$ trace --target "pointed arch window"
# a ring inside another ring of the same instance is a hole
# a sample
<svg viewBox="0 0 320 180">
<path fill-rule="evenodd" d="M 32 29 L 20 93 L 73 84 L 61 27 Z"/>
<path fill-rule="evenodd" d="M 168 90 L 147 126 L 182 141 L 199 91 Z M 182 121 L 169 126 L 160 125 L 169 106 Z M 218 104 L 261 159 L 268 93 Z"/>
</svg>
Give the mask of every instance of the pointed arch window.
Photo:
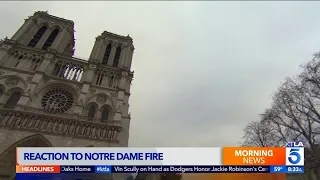
<svg viewBox="0 0 320 180">
<path fill-rule="evenodd" d="M 119 62 L 121 53 L 121 47 L 119 46 L 116 51 L 114 59 L 113 64 L 114 67 L 118 67 Z"/>
<path fill-rule="evenodd" d="M 10 109 L 14 109 L 14 108 L 17 104 L 21 96 L 21 93 L 19 92 L 14 92 L 10 97 L 7 102 L 5 106 L 6 108 Z"/>
<path fill-rule="evenodd" d="M 109 116 L 109 108 L 107 107 L 103 107 L 101 115 L 101 122 L 104 122 L 108 120 Z"/>
<path fill-rule="evenodd" d="M 56 29 L 53 31 L 52 32 L 46 41 L 42 48 L 43 50 L 47 50 L 52 44 L 57 36 L 59 32 L 59 31 L 60 30 Z"/>
<path fill-rule="evenodd" d="M 88 116 L 89 120 L 93 120 L 95 116 L 96 112 L 96 107 L 93 105 L 92 104 L 88 112 Z"/>
<path fill-rule="evenodd" d="M 22 59 L 23 58 L 22 54 L 21 56 L 19 56 L 15 65 L 15 67 L 17 67 Z"/>
<path fill-rule="evenodd" d="M 108 62 L 109 57 L 111 52 L 111 44 L 108 44 L 107 48 L 106 48 L 102 63 L 103 64 L 107 64 Z"/>
<path fill-rule="evenodd" d="M 37 32 L 34 36 L 32 40 L 29 42 L 28 46 L 31 47 L 35 47 L 45 32 L 46 32 L 47 28 L 46 26 L 42 26 Z"/>
</svg>

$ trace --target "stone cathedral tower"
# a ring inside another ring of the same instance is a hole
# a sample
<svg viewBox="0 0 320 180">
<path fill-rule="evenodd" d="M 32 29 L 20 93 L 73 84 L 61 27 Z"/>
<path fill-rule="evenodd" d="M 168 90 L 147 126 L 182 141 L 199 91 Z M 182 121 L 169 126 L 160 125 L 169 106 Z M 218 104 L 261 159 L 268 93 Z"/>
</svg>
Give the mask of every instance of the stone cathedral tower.
<svg viewBox="0 0 320 180">
<path fill-rule="evenodd" d="M 84 147 L 88 146 L 103 147 L 128 147 L 130 116 L 128 112 L 131 81 L 134 73 L 130 71 L 134 49 L 132 39 L 128 36 L 121 36 L 106 31 L 97 37 L 92 51 L 89 60 L 80 59 L 73 57 L 75 43 L 74 38 L 74 25 L 72 21 L 50 15 L 46 12 L 35 12 L 33 16 L 29 17 L 11 39 L 5 39 L 0 42 L 0 173 L 0 179 L 15 179 L 15 147 L 46 147 L 50 146 L 67 147 Z"/>
</svg>

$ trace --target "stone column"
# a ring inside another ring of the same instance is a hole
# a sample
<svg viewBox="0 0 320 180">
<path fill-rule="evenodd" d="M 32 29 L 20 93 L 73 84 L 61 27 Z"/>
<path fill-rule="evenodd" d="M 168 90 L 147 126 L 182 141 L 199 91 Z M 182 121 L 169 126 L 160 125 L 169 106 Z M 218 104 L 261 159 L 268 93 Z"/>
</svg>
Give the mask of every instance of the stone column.
<svg viewBox="0 0 320 180">
<path fill-rule="evenodd" d="M 121 121 L 122 119 L 123 104 L 124 96 L 124 92 L 123 90 L 119 90 L 116 104 L 116 108 L 114 118 L 115 121 Z"/>
<path fill-rule="evenodd" d="M 52 32 L 52 30 L 51 29 L 47 29 L 47 30 L 43 35 L 37 44 L 36 47 L 37 48 L 41 49 Z"/>
<path fill-rule="evenodd" d="M 132 59 L 134 51 L 134 47 L 132 46 L 127 49 L 129 49 L 129 53 L 127 59 L 127 66 L 129 70 L 131 69 L 132 61 Z"/>
<path fill-rule="evenodd" d="M 18 102 L 16 107 L 14 108 L 17 110 L 23 110 L 23 106 L 24 108 L 31 99 L 29 95 L 29 92 L 24 93 L 26 94 L 21 95 L 21 96 Z"/>
<path fill-rule="evenodd" d="M 128 76 L 128 73 L 126 72 L 122 72 L 122 74 L 119 85 L 119 89 L 125 91 L 126 87 L 127 80 Z"/>
<path fill-rule="evenodd" d="M 125 111 L 124 113 L 124 109 L 127 104 L 127 102 L 125 102 L 125 87 L 126 81 L 128 77 L 128 73 L 127 72 L 123 72 L 122 75 L 120 82 L 120 86 L 117 99 L 116 110 L 114 118 L 115 121 L 121 121 L 122 130 L 119 134 L 118 139 L 119 137 L 119 146 L 122 147 L 127 147 L 128 145 L 128 140 L 129 134 L 128 127 L 129 129 L 130 118 L 129 121 L 125 121 L 125 119 L 123 118 Z"/>
<path fill-rule="evenodd" d="M 79 115 L 83 114 L 85 106 L 85 99 L 87 95 L 87 93 L 90 87 L 90 86 L 91 85 L 85 84 L 81 87 L 79 95 L 77 98 L 76 104 L 74 108 L 73 109 L 73 114 L 77 114 Z"/>
<path fill-rule="evenodd" d="M 82 82 L 87 84 L 91 84 L 93 80 L 95 74 L 94 74 L 96 67 L 96 65 L 94 64 L 89 64 L 82 77 Z"/>
<path fill-rule="evenodd" d="M 6 91 L 4 89 L 4 91 L 0 98 L 0 103 L 2 104 L 6 104 L 6 103 L 8 100 L 10 96 L 10 94 Z"/>
<path fill-rule="evenodd" d="M 26 33 L 21 36 L 19 42 L 22 44 L 27 46 L 39 29 L 40 28 L 35 21 L 37 20 L 32 19 L 31 27 L 26 31 Z"/>
<path fill-rule="evenodd" d="M 63 38 L 61 40 L 57 41 L 58 45 L 57 52 L 61 53 L 62 55 L 65 52 L 68 47 L 69 43 L 71 43 L 71 46 L 74 40 L 72 35 L 74 34 L 73 29 L 69 28 L 67 28 Z M 74 48 L 74 46 L 71 47 Z"/>
<path fill-rule="evenodd" d="M 122 68 L 123 66 L 127 66 L 125 64 L 127 53 L 127 46 L 123 46 L 121 52 L 120 56 L 119 67 Z"/>
<path fill-rule="evenodd" d="M 122 130 L 119 135 L 119 146 L 122 147 L 128 147 L 129 135 L 130 121 L 131 121 L 129 117 L 123 117 L 121 122 Z"/>
<path fill-rule="evenodd" d="M 29 19 L 26 19 L 24 24 L 20 27 L 18 31 L 13 35 L 11 39 L 13 40 L 17 40 L 19 41 L 22 36 L 25 35 L 26 35 L 27 30 L 32 27 L 33 22 L 32 18 L 27 18 Z"/>
<path fill-rule="evenodd" d="M 114 59 L 116 50 L 117 48 L 115 44 L 113 44 L 111 50 L 110 55 L 108 61 L 108 65 L 112 66 L 113 64 Z"/>
<path fill-rule="evenodd" d="M 104 42 L 103 43 L 104 39 L 102 37 L 98 37 L 95 42 L 94 47 L 91 53 L 90 58 L 90 59 L 95 60 L 99 60 L 97 61 L 102 62 L 101 54 L 105 53 L 104 52 L 102 48 L 102 46 Z"/>
<path fill-rule="evenodd" d="M 114 120 L 117 121 L 121 121 L 122 117 L 122 111 L 121 113 L 122 104 L 122 100 L 120 100 L 118 99 L 116 107 L 116 111 L 114 116 Z"/>
<path fill-rule="evenodd" d="M 97 60 L 95 58 L 98 48 L 98 41 L 99 37 L 97 37 L 92 50 L 89 58 L 91 60 Z"/>
<path fill-rule="evenodd" d="M 2 45 L 0 48 L 0 66 L 3 66 L 7 61 L 9 56 L 8 51 L 13 47 L 10 45 Z"/>
<path fill-rule="evenodd" d="M 76 105 L 73 110 L 73 113 L 76 114 L 80 115 L 84 113 L 85 107 L 85 100 L 90 89 L 90 85 L 91 85 L 94 74 L 95 68 L 96 70 L 96 65 L 94 64 L 88 64 L 88 68 L 84 73 L 82 77 L 83 86 L 79 89 L 80 92 L 78 98 L 76 102 Z"/>
<path fill-rule="evenodd" d="M 98 50 L 97 57 L 97 61 L 98 59 L 100 63 L 102 63 L 106 49 L 107 45 L 102 39 L 101 42 L 101 43 Z"/>
<path fill-rule="evenodd" d="M 47 69 L 51 63 L 51 62 L 53 59 L 54 55 L 50 54 L 46 54 L 43 60 L 40 65 L 37 69 L 37 72 L 43 73 L 47 71 Z"/>
<path fill-rule="evenodd" d="M 36 90 L 37 86 L 43 79 L 44 73 L 46 72 L 52 61 L 54 56 L 50 54 L 46 54 L 45 57 L 41 63 L 39 67 L 40 68 L 37 68 L 36 72 L 32 78 L 29 84 L 28 88 L 29 88 L 31 93 L 34 93 Z"/>
<path fill-rule="evenodd" d="M 123 58 L 123 62 L 122 65 L 127 68 L 129 67 L 129 60 L 131 52 L 130 47 L 130 45 L 128 46 L 124 49 L 125 55 Z"/>
</svg>

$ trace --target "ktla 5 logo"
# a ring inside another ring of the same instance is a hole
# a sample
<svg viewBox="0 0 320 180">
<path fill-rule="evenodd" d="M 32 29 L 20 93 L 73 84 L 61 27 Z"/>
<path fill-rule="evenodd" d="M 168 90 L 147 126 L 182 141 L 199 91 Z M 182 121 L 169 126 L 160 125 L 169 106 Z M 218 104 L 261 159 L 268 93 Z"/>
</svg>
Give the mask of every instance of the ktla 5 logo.
<svg viewBox="0 0 320 180">
<path fill-rule="evenodd" d="M 303 166 L 304 164 L 304 148 L 300 148 L 296 147 L 294 148 L 286 148 L 286 165 Z"/>
</svg>

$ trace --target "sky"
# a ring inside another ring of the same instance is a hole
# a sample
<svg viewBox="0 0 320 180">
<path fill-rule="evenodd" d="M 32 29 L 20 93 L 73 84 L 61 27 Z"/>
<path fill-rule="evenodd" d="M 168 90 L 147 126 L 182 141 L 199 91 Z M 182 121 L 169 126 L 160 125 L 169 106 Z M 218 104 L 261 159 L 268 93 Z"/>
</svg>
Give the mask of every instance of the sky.
<svg viewBox="0 0 320 180">
<path fill-rule="evenodd" d="M 95 38 L 105 30 L 122 35 L 130 35 L 133 39 L 135 48 L 132 69 L 134 73 L 130 101 L 131 122 L 129 146 L 156 146 L 160 147 L 181 146 L 187 147 L 200 146 L 206 147 L 231 146 L 238 145 L 243 135 L 243 129 L 250 121 L 259 120 L 259 114 L 270 106 L 273 94 L 285 77 L 297 74 L 300 70 L 299 65 L 311 59 L 313 54 L 320 50 L 320 43 L 319 2 L 216 2 L 212 1 L 200 2 L 184 1 L 168 2 L 142 2 L 137 1 L 127 2 L 119 2 L 59 1 L 36 2 L 0 1 L 0 38 L 11 37 L 28 16 L 32 15 L 36 11 L 48 11 L 49 14 L 73 20 L 75 24 L 76 51 L 74 55 L 87 59 L 92 49 Z"/>
</svg>

